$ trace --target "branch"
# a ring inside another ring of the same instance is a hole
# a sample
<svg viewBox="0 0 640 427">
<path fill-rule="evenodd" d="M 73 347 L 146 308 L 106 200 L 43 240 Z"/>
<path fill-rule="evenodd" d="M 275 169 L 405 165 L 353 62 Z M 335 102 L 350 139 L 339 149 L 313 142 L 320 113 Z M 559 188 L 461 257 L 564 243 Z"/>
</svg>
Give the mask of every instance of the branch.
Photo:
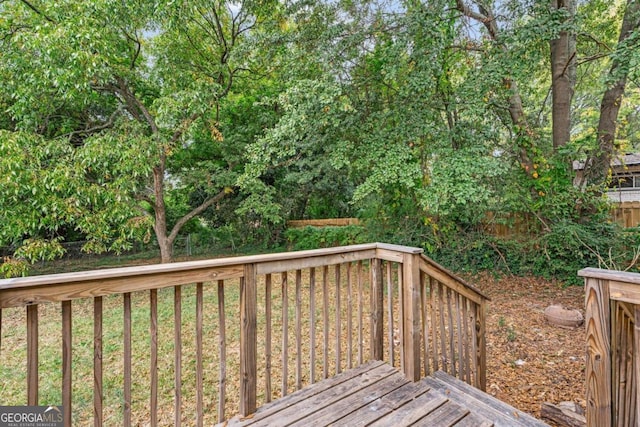
<svg viewBox="0 0 640 427">
<path fill-rule="evenodd" d="M 175 143 L 184 133 L 189 126 L 191 124 L 202 115 L 199 113 L 195 113 L 183 121 L 181 125 L 174 133 L 170 141 L 171 144 Z"/>
<path fill-rule="evenodd" d="M 38 9 L 27 0 L 20 0 L 21 2 L 22 3 L 37 14 L 45 18 L 48 22 L 52 23 L 56 23 L 56 21 L 52 19 Z"/>
<path fill-rule="evenodd" d="M 187 214 L 178 220 L 174 226 L 168 238 L 169 241 L 174 241 L 178 234 L 181 228 L 190 220 L 204 211 L 216 202 L 224 198 L 227 193 L 228 192 L 224 189 L 217 194 L 206 200 Z"/>
<path fill-rule="evenodd" d="M 65 137 L 72 137 L 78 135 L 86 135 L 105 129 L 110 127 L 114 124 L 116 116 L 121 112 L 121 108 L 116 109 L 105 123 L 90 128 L 86 128 L 82 130 L 73 131 L 62 136 Z"/>
</svg>

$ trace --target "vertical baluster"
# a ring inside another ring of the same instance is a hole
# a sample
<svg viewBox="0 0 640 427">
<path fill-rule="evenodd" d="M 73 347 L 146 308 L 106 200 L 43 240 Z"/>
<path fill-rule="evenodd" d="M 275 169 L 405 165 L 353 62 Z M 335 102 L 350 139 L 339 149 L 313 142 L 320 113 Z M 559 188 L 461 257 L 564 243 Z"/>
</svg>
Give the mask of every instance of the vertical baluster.
<svg viewBox="0 0 640 427">
<path fill-rule="evenodd" d="M 451 373 L 449 366 L 449 361 L 446 349 L 446 340 L 445 317 L 445 300 L 444 291 L 445 287 L 438 281 L 438 297 L 439 299 L 438 304 L 440 327 L 440 347 L 441 353 L 442 367 L 445 372 Z"/>
<path fill-rule="evenodd" d="M 310 310 L 310 382 L 312 385 L 315 381 L 316 373 L 316 324 L 315 287 L 315 268 L 311 267 L 309 271 L 310 278 L 309 287 L 310 300 L 309 301 L 310 307 L 309 312 Z"/>
<path fill-rule="evenodd" d="M 131 410 L 132 396 L 131 392 L 132 368 L 132 335 L 131 312 L 131 293 L 123 293 L 123 346 L 124 388 L 123 395 L 124 393 L 123 423 L 125 427 L 131 427 Z"/>
<path fill-rule="evenodd" d="M 150 413 L 151 411 L 150 422 L 152 427 L 157 426 L 158 404 L 158 345 L 157 322 L 157 289 L 152 289 L 150 292 L 150 334 L 151 342 L 150 351 L 151 355 L 150 360 L 150 378 L 151 382 L 150 399 Z"/>
<path fill-rule="evenodd" d="M 196 424 L 198 427 L 202 427 L 204 419 L 203 408 L 203 283 L 197 283 L 196 286 Z"/>
<path fill-rule="evenodd" d="M 347 263 L 347 269 L 346 273 L 347 279 L 347 366 L 350 370 L 353 366 L 352 356 L 353 352 L 352 343 L 353 338 L 352 323 L 352 285 L 351 270 L 352 266 L 351 263 Z"/>
<path fill-rule="evenodd" d="M 471 325 L 472 337 L 471 341 L 472 347 L 472 358 L 474 377 L 474 384 L 473 384 L 476 388 L 480 388 L 480 376 L 478 358 L 479 353 L 478 344 L 478 318 L 477 314 L 478 308 L 478 304 L 473 301 L 471 309 Z"/>
<path fill-rule="evenodd" d="M 466 367 L 464 380 L 469 384 L 471 384 L 471 370 L 472 370 L 470 358 L 469 345 L 469 300 L 465 297 L 461 296 L 462 304 L 463 330 L 462 328 L 462 339 L 464 343 L 464 359 Z"/>
<path fill-rule="evenodd" d="M 27 396 L 28 405 L 38 405 L 38 327 L 38 305 L 29 305 L 26 310 L 27 316 Z"/>
<path fill-rule="evenodd" d="M 246 416 L 255 412 L 257 407 L 257 277 L 255 264 L 244 264 L 244 274 L 240 282 L 240 322 L 241 326 L 240 343 L 240 370 L 241 384 L 240 393 L 241 397 L 240 404 L 240 415 Z"/>
<path fill-rule="evenodd" d="M 281 273 L 282 279 L 281 287 L 282 301 L 282 383 L 281 388 L 283 397 L 287 395 L 288 391 L 288 318 L 288 293 L 287 272 Z"/>
<path fill-rule="evenodd" d="M 371 313 L 371 356 L 372 360 L 383 360 L 384 354 L 384 334 L 384 313 L 383 280 L 380 259 L 375 258 L 370 260 L 371 289 L 371 297 L 370 301 Z"/>
<path fill-rule="evenodd" d="M 408 322 L 406 315 L 408 314 L 405 308 L 405 287 L 410 285 L 409 283 L 405 283 L 405 278 L 403 272 L 403 264 L 396 264 L 397 280 L 398 299 L 399 315 L 398 320 L 399 346 L 400 358 L 399 356 L 400 364 L 400 368 L 402 372 L 407 372 L 405 369 L 406 366 L 405 361 L 405 326 Z"/>
<path fill-rule="evenodd" d="M 456 363 L 456 354 L 454 342 L 454 325 L 453 321 L 452 298 L 452 290 L 447 287 L 446 290 L 446 294 L 448 314 L 449 341 L 449 346 L 452 374 L 454 377 L 457 376 Z"/>
<path fill-rule="evenodd" d="M 392 267 L 390 262 L 386 262 L 386 274 L 387 296 L 388 325 L 389 357 L 389 362 L 391 366 L 395 366 L 395 358 L 394 327 L 393 304 L 393 296 L 392 273 Z"/>
<path fill-rule="evenodd" d="M 462 328 L 461 319 L 462 314 L 460 308 L 461 307 L 460 300 L 463 297 L 459 294 L 453 293 L 455 305 L 456 316 L 458 348 L 457 357 L 458 361 L 459 379 L 464 380 L 466 372 L 466 368 L 464 363 L 463 350 Z"/>
<path fill-rule="evenodd" d="M 272 304 L 271 300 L 272 296 L 272 274 L 267 274 L 265 278 L 265 321 L 266 325 L 265 338 L 265 359 L 266 357 L 265 368 L 266 372 L 265 385 L 266 403 L 270 402 L 272 397 L 272 377 L 271 370 L 272 360 L 271 362 L 272 354 Z"/>
<path fill-rule="evenodd" d="M 102 363 L 103 353 L 103 301 L 102 297 L 96 297 L 94 300 L 94 397 L 94 426 L 103 426 L 103 365 Z"/>
<path fill-rule="evenodd" d="M 72 331 L 72 304 L 70 300 L 66 300 L 61 303 L 62 315 L 62 403 L 64 411 L 64 417 L 63 422 L 65 426 L 71 426 L 72 418 Z"/>
<path fill-rule="evenodd" d="M 181 306 L 182 298 L 181 286 L 175 286 L 174 289 L 174 367 L 175 371 L 174 376 L 174 426 L 179 427 L 181 424 L 182 413 L 181 408 L 182 365 L 182 337 L 181 333 L 182 319 L 182 310 Z"/>
<path fill-rule="evenodd" d="M 357 277 L 358 299 L 358 363 L 359 365 L 363 364 L 364 353 L 363 344 L 363 291 L 362 268 L 362 261 L 358 261 L 357 268 Z"/>
<path fill-rule="evenodd" d="M 298 391 L 302 388 L 302 339 L 301 318 L 302 314 L 301 281 L 301 270 L 296 270 L 295 287 L 295 297 L 296 301 L 295 318 L 296 344 L 296 387 Z"/>
<path fill-rule="evenodd" d="M 224 280 L 218 280 L 217 285 L 219 324 L 219 357 L 220 361 L 219 374 L 219 390 L 218 413 L 218 422 L 220 423 L 224 422 L 225 418 L 226 388 L 226 325 L 225 310 L 224 287 Z"/>
<path fill-rule="evenodd" d="M 439 370 L 438 340 L 437 323 L 437 319 L 438 315 L 436 307 L 436 300 L 437 282 L 434 278 L 430 277 L 429 280 L 430 287 L 429 302 L 429 311 L 431 315 L 431 319 L 432 345 L 432 364 L 434 372 Z"/>
<path fill-rule="evenodd" d="M 420 271 L 420 301 L 421 309 L 422 331 L 424 349 L 423 356 L 423 367 L 425 376 L 430 374 L 430 367 L 429 356 L 430 352 L 429 345 L 430 347 L 428 318 L 427 305 L 427 294 L 425 274 Z"/>
<path fill-rule="evenodd" d="M 328 266 L 324 265 L 323 268 L 323 337 L 323 377 L 324 379 L 328 378 L 328 358 L 329 336 L 329 307 L 328 284 Z"/>
<path fill-rule="evenodd" d="M 341 373 L 341 304 L 341 271 L 340 264 L 336 264 L 335 267 L 336 305 L 335 325 L 336 341 L 336 374 Z"/>
</svg>

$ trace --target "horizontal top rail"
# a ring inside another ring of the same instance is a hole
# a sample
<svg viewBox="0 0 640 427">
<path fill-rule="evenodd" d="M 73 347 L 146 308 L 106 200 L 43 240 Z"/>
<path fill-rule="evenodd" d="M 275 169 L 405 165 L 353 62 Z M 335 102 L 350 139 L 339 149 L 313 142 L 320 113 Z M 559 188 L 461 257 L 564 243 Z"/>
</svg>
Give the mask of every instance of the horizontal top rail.
<svg viewBox="0 0 640 427">
<path fill-rule="evenodd" d="M 589 278 L 601 279 L 606 280 L 611 280 L 630 283 L 635 284 L 640 284 L 640 273 L 635 273 L 623 271 L 611 270 L 596 268 L 586 268 L 578 271 L 578 276 Z"/>
<path fill-rule="evenodd" d="M 136 266 L 8 279 L 0 279 L 0 308 L 14 307 L 56 301 L 61 301 L 154 289 L 185 284 L 243 277 L 245 264 L 255 264 L 257 274 L 265 274 L 345 262 L 357 261 L 376 258 L 401 263 L 405 254 L 420 255 L 424 251 L 419 248 L 381 243 L 371 243 L 356 245 L 291 252 L 232 257 L 174 263 Z M 456 286 L 475 300 L 488 298 L 475 288 L 425 256 L 420 256 L 427 273 L 432 272 L 436 279 L 451 286 Z"/>
</svg>

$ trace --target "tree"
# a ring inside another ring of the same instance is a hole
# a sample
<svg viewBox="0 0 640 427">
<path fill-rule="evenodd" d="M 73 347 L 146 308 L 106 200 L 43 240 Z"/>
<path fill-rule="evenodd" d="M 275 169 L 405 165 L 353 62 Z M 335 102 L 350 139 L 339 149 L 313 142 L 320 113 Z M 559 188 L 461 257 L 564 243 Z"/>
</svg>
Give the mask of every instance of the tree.
<svg viewBox="0 0 640 427">
<path fill-rule="evenodd" d="M 217 160 L 177 155 L 199 149 L 203 143 L 222 144 L 225 136 L 219 130 L 222 100 L 229 96 L 240 75 L 254 73 L 260 46 L 246 40 L 255 39 L 261 25 L 271 19 L 277 19 L 275 4 L 244 2 L 239 5 L 214 1 L 180 1 L 161 7 L 155 2 L 119 3 L 106 0 L 78 2 L 44 2 L 37 6 L 25 1 L 3 2 L 2 69 L 8 74 L 2 95 L 11 94 L 9 112 L 18 129 L 51 139 L 66 141 L 73 149 L 73 168 L 83 168 L 85 186 L 95 193 L 82 213 L 86 217 L 74 219 L 72 226 L 87 234 L 89 242 L 85 249 L 116 249 L 125 242 L 111 240 L 113 227 L 130 227 L 130 221 L 142 215 L 152 222 L 163 263 L 171 260 L 173 243 L 184 225 L 230 193 L 234 182 L 233 169 L 238 165 L 219 150 Z M 167 195 L 174 191 L 198 191 L 197 202 L 173 223 L 168 223 Z M 97 198 L 123 207 L 101 212 L 109 220 L 100 220 L 95 208 Z M 97 231 L 88 233 L 85 223 L 92 223 Z"/>
<path fill-rule="evenodd" d="M 619 147 L 615 142 L 618 116 L 622 103 L 631 64 L 638 59 L 633 59 L 638 47 L 637 44 L 640 37 L 640 2 L 636 0 L 628 0 L 625 9 L 616 49 L 612 56 L 611 66 L 607 80 L 608 86 L 605 90 L 601 100 L 599 120 L 597 128 L 597 145 L 595 151 L 587 161 L 585 167 L 585 176 L 588 184 L 601 185 L 608 180 L 611 162 Z"/>
</svg>

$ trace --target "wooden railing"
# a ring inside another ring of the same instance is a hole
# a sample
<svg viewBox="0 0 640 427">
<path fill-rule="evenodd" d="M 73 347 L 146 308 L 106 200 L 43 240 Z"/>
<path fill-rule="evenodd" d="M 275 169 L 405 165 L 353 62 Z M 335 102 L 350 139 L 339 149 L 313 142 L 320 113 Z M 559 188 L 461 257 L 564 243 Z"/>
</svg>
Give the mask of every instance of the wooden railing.
<svg viewBox="0 0 640 427">
<path fill-rule="evenodd" d="M 338 248 L 176 263 L 0 280 L 0 373 L 4 382 L 0 389 L 0 401 L 5 405 L 63 404 L 66 425 L 85 425 L 93 418 L 93 425 L 212 425 L 237 413 L 249 414 L 262 404 L 369 360 L 384 360 L 402 370 L 409 379 L 416 380 L 440 369 L 484 390 L 486 386 L 485 295 L 421 254 L 420 249 L 375 243 Z"/>
<path fill-rule="evenodd" d="M 590 268 L 586 268 L 578 273 L 585 278 L 586 308 L 587 355 L 586 366 L 586 413 L 588 426 L 634 426 L 640 421 L 638 400 L 637 379 L 640 372 L 640 274 Z"/>
</svg>

